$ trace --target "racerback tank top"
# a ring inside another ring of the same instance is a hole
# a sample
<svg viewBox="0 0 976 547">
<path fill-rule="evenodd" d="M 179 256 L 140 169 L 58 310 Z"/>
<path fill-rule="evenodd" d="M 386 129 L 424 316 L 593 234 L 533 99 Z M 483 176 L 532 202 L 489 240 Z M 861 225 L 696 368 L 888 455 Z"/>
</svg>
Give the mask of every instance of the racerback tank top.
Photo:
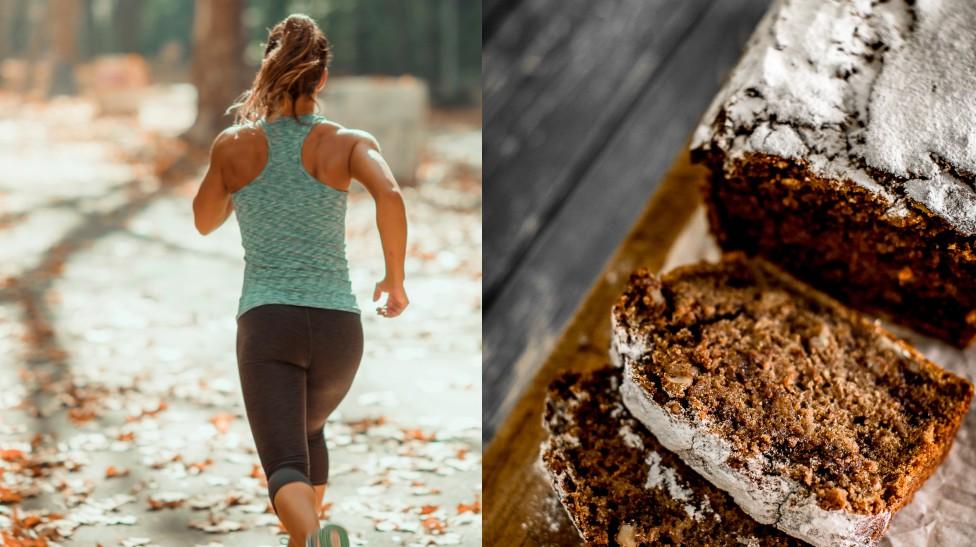
<svg viewBox="0 0 976 547">
<path fill-rule="evenodd" d="M 320 116 L 312 114 L 299 117 L 300 123 L 292 117 L 282 117 L 270 122 L 262 120 L 257 123 L 267 137 L 268 159 L 263 171 L 252 181 L 231 195 L 241 234 L 245 265 L 242 290 L 237 313 L 238 318 L 250 309 L 265 304 L 287 304 L 340 310 L 359 313 L 356 298 L 352 292 L 345 249 L 345 219 L 347 193 L 327 186 L 310 175 L 302 165 L 301 154 L 304 140 L 314 126 L 325 119 Z"/>
</svg>

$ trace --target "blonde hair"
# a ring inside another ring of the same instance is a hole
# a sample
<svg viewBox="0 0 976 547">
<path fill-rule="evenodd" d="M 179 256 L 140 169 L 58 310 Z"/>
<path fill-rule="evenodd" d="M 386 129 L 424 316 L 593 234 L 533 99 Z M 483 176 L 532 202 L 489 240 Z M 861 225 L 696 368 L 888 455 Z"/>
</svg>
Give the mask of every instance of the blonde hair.
<svg viewBox="0 0 976 547">
<path fill-rule="evenodd" d="M 286 99 L 290 101 L 293 116 L 298 119 L 294 104 L 300 97 L 313 94 L 331 59 L 331 44 L 312 18 L 301 14 L 292 14 L 271 29 L 262 62 L 250 89 L 243 93 L 234 104 L 228 108 L 227 114 L 236 110 L 235 123 L 252 123 L 260 119 L 269 117 Z"/>
</svg>

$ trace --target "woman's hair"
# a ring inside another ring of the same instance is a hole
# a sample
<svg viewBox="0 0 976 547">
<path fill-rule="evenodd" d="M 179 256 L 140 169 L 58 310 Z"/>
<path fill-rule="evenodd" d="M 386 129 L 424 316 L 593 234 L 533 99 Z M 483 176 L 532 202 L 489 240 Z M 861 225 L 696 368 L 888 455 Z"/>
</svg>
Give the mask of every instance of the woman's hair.
<svg viewBox="0 0 976 547">
<path fill-rule="evenodd" d="M 331 59 L 330 43 L 313 19 L 305 15 L 292 14 L 271 29 L 261 66 L 250 88 L 229 108 L 227 112 L 236 111 L 236 123 L 248 123 L 271 115 L 286 99 L 290 100 L 293 116 L 298 119 L 294 106 L 297 99 L 306 95 L 312 95 Z"/>
</svg>

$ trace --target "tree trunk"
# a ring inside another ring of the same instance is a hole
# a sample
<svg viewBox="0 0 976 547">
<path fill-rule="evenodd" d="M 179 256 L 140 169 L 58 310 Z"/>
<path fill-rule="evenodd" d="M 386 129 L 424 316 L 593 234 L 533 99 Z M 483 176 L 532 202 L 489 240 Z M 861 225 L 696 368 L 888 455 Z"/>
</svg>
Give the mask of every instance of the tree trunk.
<svg viewBox="0 0 976 547">
<path fill-rule="evenodd" d="M 453 0 L 441 0 L 439 8 L 440 23 L 439 50 L 439 59 L 438 90 L 442 100 L 456 101 L 459 93 L 459 63 L 458 52 L 459 48 L 458 31 L 459 22 L 458 3 Z"/>
<path fill-rule="evenodd" d="M 112 24 L 116 41 L 114 50 L 125 53 L 132 53 L 139 50 L 139 42 L 141 19 L 141 10 L 142 0 L 116 0 L 112 14 Z"/>
<path fill-rule="evenodd" d="M 95 37 L 97 33 L 93 11 L 94 4 L 94 0 L 81 0 L 81 13 L 79 17 L 78 54 L 78 60 L 82 63 L 88 62 L 94 58 L 97 50 Z"/>
<path fill-rule="evenodd" d="M 14 32 L 16 21 L 15 17 L 17 12 L 17 7 L 13 0 L 0 0 L 0 60 L 10 57 L 15 52 Z"/>
<path fill-rule="evenodd" d="M 25 48 L 26 77 L 21 84 L 20 92 L 31 95 L 37 94 L 43 96 L 48 90 L 40 85 L 39 80 L 46 83 L 46 79 L 39 77 L 41 57 L 50 32 L 50 25 L 45 23 L 45 16 L 48 9 L 39 2 L 27 4 L 25 21 L 27 29 L 35 29 L 34 32 L 27 32 L 28 39 Z"/>
<path fill-rule="evenodd" d="M 82 6 L 80 0 L 54 0 L 49 5 L 49 20 L 52 27 L 52 51 L 53 55 L 52 80 L 48 91 L 49 95 L 74 94 L 77 86 L 74 75 L 74 68 L 78 60 L 77 44 L 78 38 L 78 24 Z"/>
<path fill-rule="evenodd" d="M 197 115 L 195 123 L 182 137 L 194 145 L 207 145 L 221 130 L 232 122 L 232 117 L 225 115 L 225 111 L 241 93 L 245 85 L 243 54 L 245 44 L 242 20 L 243 0 L 209 0 L 196 2 L 193 29 L 193 55 L 191 71 L 191 79 L 197 90 Z"/>
</svg>

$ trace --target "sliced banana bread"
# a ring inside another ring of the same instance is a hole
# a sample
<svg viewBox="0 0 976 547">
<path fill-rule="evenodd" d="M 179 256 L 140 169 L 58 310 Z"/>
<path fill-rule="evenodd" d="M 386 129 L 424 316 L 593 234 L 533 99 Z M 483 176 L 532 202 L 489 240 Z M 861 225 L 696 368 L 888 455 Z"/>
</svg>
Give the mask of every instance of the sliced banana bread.
<svg viewBox="0 0 976 547">
<path fill-rule="evenodd" d="M 619 545 L 623 547 L 667 545 L 724 546 L 735 545 L 797 545 L 801 543 L 773 528 L 759 524 L 739 509 L 729 496 L 700 477 L 673 454 L 664 449 L 646 429 L 624 409 L 619 391 L 621 375 L 620 368 L 608 367 L 590 374 L 566 373 L 550 384 L 543 423 L 550 436 L 542 446 L 542 460 L 551 477 L 561 501 L 586 542 L 593 545 Z"/>
<path fill-rule="evenodd" d="M 622 389 L 625 406 L 668 448 L 715 485 L 724 490 L 753 518 L 816 545 L 871 545 L 882 536 L 893 513 L 906 504 L 945 457 L 973 396 L 973 384 L 940 368 L 871 321 L 810 288 L 765 261 L 731 253 L 718 264 L 703 263 L 675 270 L 659 278 L 645 271 L 636 272 L 612 311 L 614 355 L 625 368 Z"/>
</svg>

